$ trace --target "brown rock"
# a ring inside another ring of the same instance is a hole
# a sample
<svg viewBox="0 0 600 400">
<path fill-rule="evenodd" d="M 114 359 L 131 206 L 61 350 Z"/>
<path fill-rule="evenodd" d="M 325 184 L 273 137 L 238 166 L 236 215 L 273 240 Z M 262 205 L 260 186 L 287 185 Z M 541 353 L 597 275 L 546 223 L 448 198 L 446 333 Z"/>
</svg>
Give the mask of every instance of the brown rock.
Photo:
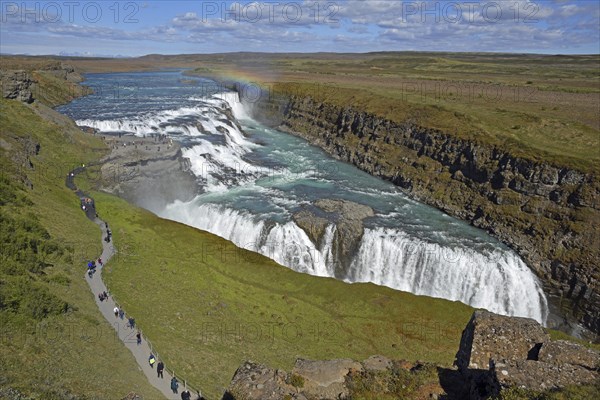
<svg viewBox="0 0 600 400">
<path fill-rule="evenodd" d="M 563 388 L 570 385 L 575 385 L 592 384 L 597 381 L 598 377 L 597 373 L 576 365 L 566 364 L 558 365 L 530 360 L 511 362 L 507 364 L 497 364 L 491 371 L 492 377 L 498 384 L 496 391 L 501 391 L 506 388 L 515 387 L 526 388 L 530 390 L 541 391 Z"/>
<path fill-rule="evenodd" d="M 475 311 L 467 326 L 463 332 L 459 349 L 456 358 L 455 364 L 462 372 L 471 369 L 489 370 L 491 360 L 498 362 L 521 361 L 532 357 L 532 353 L 536 353 L 536 345 L 545 342 L 549 342 L 550 338 L 541 325 L 533 319 L 501 316 L 484 310 Z"/>
<path fill-rule="evenodd" d="M 287 373 L 279 370 L 275 370 L 265 366 L 248 361 L 238 368 L 234 375 L 232 381 L 223 398 L 231 399 L 256 400 L 279 400 L 290 394 L 296 393 L 296 389 L 290 385 L 286 384 Z"/>
<path fill-rule="evenodd" d="M 315 397 L 321 399 L 333 399 L 344 398 L 348 396 L 349 392 L 345 385 L 345 378 L 351 370 L 362 371 L 362 365 L 355 361 L 349 359 L 345 359 L 322 361 L 315 361 L 298 359 L 293 369 L 292 373 L 300 376 L 304 379 L 304 384 L 302 388 L 302 392 L 309 397 Z"/>
<path fill-rule="evenodd" d="M 538 361 L 558 365 L 568 364 L 580 366 L 592 370 L 596 370 L 600 368 L 600 354 L 596 351 L 587 348 L 578 344 L 561 340 L 545 343 L 541 346 L 538 357 Z"/>
<path fill-rule="evenodd" d="M 368 358 L 362 362 L 364 369 L 374 371 L 384 371 L 393 367 L 392 361 L 386 357 L 379 355 L 375 355 Z"/>
</svg>

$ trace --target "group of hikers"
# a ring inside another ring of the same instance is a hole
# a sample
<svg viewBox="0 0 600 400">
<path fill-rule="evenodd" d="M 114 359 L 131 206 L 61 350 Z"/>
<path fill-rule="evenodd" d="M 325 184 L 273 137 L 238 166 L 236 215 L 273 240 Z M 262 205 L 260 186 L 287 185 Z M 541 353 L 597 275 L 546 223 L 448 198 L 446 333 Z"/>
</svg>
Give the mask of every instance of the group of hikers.
<svg viewBox="0 0 600 400">
<path fill-rule="evenodd" d="M 151 353 L 148 359 L 149 364 L 151 368 L 154 368 L 154 364 L 157 364 L 157 377 L 162 379 L 165 367 L 162 361 L 157 362 L 157 358 Z M 121 308 L 115 305 L 113 312 L 116 318 L 124 319 L 125 313 Z M 174 393 L 178 393 L 179 383 L 176 377 L 171 378 L 171 389 Z M 188 390 L 184 390 L 181 394 L 181 400 L 191 400 L 191 394 Z M 141 345 L 142 341 L 142 336 L 139 328 L 136 333 L 136 341 L 137 345 Z M 129 316 L 128 320 L 127 327 L 133 329 L 135 328 L 135 320 Z M 108 295 L 105 290 L 98 295 L 101 302 L 108 299 Z M 204 397 L 198 393 L 198 397 L 194 400 L 204 400 Z"/>
<path fill-rule="evenodd" d="M 88 268 L 88 275 L 91 279 L 96 271 L 97 264 L 101 266 L 99 267 L 103 267 L 103 263 L 101 258 L 97 258 L 99 259 L 97 261 L 93 260 L 88 262 L 87 266 Z"/>
<path fill-rule="evenodd" d="M 148 359 L 149 364 L 151 368 L 154 368 L 154 364 L 157 364 L 157 377 L 162 379 L 164 370 L 164 363 L 161 361 L 157 361 L 156 357 L 151 353 Z M 173 393 L 177 394 L 179 389 L 179 382 L 177 378 L 173 376 L 170 383 L 170 387 Z M 181 400 L 191 400 L 191 395 L 190 391 L 186 389 L 181 392 Z M 198 395 L 195 400 L 205 400 L 203 396 L 198 392 Z"/>
<path fill-rule="evenodd" d="M 154 368 L 154 364 L 157 363 L 157 376 L 162 379 L 165 367 L 163 361 L 157 361 L 156 357 L 151 353 L 148 361 L 151 368 Z M 89 261 L 87 265 L 89 278 L 92 278 L 96 270 L 97 266 L 103 267 L 103 262 L 101 258 Z M 94 206 L 93 199 L 85 197 L 80 200 L 82 200 L 82 208 L 85 212 L 90 206 Z M 174 375 L 171 380 L 170 387 L 173 393 L 177 394 L 179 389 L 179 383 L 176 377 Z M 115 318 L 125 319 L 125 312 L 119 307 L 116 304 L 113 310 Z M 97 294 L 99 301 L 102 302 L 109 299 L 109 295 L 105 290 Z M 190 391 L 186 389 L 181 394 L 181 400 L 192 400 Z M 104 240 L 108 243 L 111 239 L 111 232 L 107 222 L 105 226 L 107 234 Z M 128 317 L 127 327 L 133 329 L 135 328 L 135 319 Z M 138 328 L 136 335 L 136 341 L 137 345 L 141 345 L 142 341 L 142 336 L 140 331 Z M 198 395 L 195 400 L 205 400 L 203 396 L 198 391 Z"/>
</svg>

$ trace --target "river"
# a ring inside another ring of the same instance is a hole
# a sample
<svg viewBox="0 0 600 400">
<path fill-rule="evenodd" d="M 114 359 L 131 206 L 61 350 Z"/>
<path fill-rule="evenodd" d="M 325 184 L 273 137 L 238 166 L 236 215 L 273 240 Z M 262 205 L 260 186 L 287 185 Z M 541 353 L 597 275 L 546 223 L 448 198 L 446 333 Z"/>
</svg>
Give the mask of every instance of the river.
<svg viewBox="0 0 600 400">
<path fill-rule="evenodd" d="M 73 118 L 78 125 L 92 127 L 107 135 L 122 134 L 143 136 L 162 134 L 181 143 L 198 183 L 197 196 L 190 201 L 176 201 L 159 210 L 152 210 L 162 217 L 212 232 L 244 248 L 261 253 L 294 270 L 318 276 L 332 276 L 347 282 L 369 282 L 416 294 L 455 300 L 504 315 L 531 317 L 544 324 L 548 315 L 547 300 L 536 277 L 516 253 L 486 233 L 408 197 L 397 187 L 332 158 L 301 138 L 263 126 L 249 117 L 235 92 L 228 92 L 209 79 L 184 76 L 181 70 L 87 75 L 85 84 L 93 88 L 95 93 L 59 107 L 59 111 Z M 375 215 L 365 220 L 362 238 L 351 260 L 337 260 L 332 249 L 337 226 L 332 219 L 319 243 L 313 243 L 309 237 L 292 219 L 293 214 L 303 209 L 314 210 L 314 202 L 320 199 L 342 199 L 372 207 Z"/>
</svg>

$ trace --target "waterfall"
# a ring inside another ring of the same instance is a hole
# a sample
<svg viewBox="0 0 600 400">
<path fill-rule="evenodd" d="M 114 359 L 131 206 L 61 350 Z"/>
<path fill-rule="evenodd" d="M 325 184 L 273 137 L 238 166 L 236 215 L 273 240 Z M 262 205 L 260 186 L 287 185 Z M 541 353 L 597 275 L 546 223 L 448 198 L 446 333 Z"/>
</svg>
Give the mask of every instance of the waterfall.
<svg viewBox="0 0 600 400">
<path fill-rule="evenodd" d="M 497 249 L 484 253 L 464 247 L 444 247 L 439 244 L 424 242 L 397 229 L 366 229 L 356 255 L 349 266 L 345 280 L 349 282 L 369 282 L 412 293 L 459 301 L 477 308 L 484 308 L 499 314 L 533 318 L 542 324 L 547 316 L 547 303 L 543 292 L 535 276 L 515 254 Z M 293 270 L 318 276 L 334 276 L 334 267 L 336 263 L 332 255 L 332 249 L 335 225 L 329 226 L 319 247 L 312 243 L 304 231 L 293 222 L 268 224 L 256 216 L 211 204 L 198 204 L 193 201 L 189 203 L 176 202 L 168 206 L 161 216 L 211 232 L 233 242 L 240 247 L 260 253 Z"/>
<path fill-rule="evenodd" d="M 254 139 L 250 127 L 241 130 L 237 121 L 251 120 L 235 92 L 220 93 L 199 97 L 188 88 L 165 84 L 163 75 L 163 86 L 156 86 L 141 103 L 119 98 L 107 103 L 91 97 L 78 100 L 91 107 L 69 106 L 78 125 L 93 127 L 102 132 L 124 132 L 137 135 L 162 134 L 183 139 L 182 155 L 189 160 L 190 170 L 196 177 L 203 192 L 190 202 L 177 201 L 168 205 L 158 215 L 213 233 L 233 242 L 239 247 L 260 253 L 293 270 L 318 276 L 337 277 L 342 272 L 345 282 L 369 282 L 417 294 L 454 300 L 501 314 L 528 317 L 544 323 L 547 315 L 546 299 L 537 278 L 516 254 L 479 231 L 449 218 L 429 218 L 434 212 L 414 201 L 408 201 L 394 187 L 340 163 L 322 169 L 315 166 L 327 156 L 298 139 L 277 131 L 256 127 Z M 350 199 L 374 208 L 376 216 L 369 221 L 352 260 L 341 268 L 337 268 L 333 250 L 337 227 L 331 218 L 319 243 L 313 243 L 305 232 L 290 217 L 301 205 L 310 204 L 320 198 Z M 151 86 L 152 82 L 143 77 L 143 86 Z"/>
</svg>

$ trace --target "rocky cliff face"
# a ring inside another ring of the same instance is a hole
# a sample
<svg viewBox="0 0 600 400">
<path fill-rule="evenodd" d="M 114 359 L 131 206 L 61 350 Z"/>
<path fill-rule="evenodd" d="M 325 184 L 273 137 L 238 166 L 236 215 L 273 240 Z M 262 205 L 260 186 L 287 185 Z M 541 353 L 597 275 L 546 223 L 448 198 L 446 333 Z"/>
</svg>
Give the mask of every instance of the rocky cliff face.
<svg viewBox="0 0 600 400">
<path fill-rule="evenodd" d="M 2 91 L 2 98 L 15 99 L 28 103 L 34 102 L 31 87 L 34 82 L 28 72 L 21 70 L 0 70 L 0 80 Z"/>
<path fill-rule="evenodd" d="M 252 103 L 253 113 L 257 119 L 300 136 L 337 158 L 350 163 L 367 172 L 392 182 L 408 191 L 415 198 L 486 230 L 517 251 L 541 279 L 550 298 L 553 315 L 568 316 L 569 324 L 561 317 L 549 321 L 550 326 L 573 330 L 575 320 L 596 333 L 600 333 L 600 237 L 600 185 L 598 177 L 575 170 L 513 156 L 499 148 L 461 139 L 437 130 L 424 128 L 409 122 L 400 124 L 350 108 L 315 102 L 311 98 L 291 97 Z"/>
<path fill-rule="evenodd" d="M 188 159 L 183 158 L 180 146 L 175 142 L 171 143 L 158 141 L 151 138 L 142 138 L 126 136 L 121 138 L 113 137 L 104 138 L 111 149 L 111 154 L 103 162 L 99 176 L 89 176 L 102 190 L 115 194 L 137 205 L 155 212 L 159 212 L 168 204 L 176 200 L 190 201 L 196 193 L 196 184 L 195 177 L 191 174 Z"/>
<path fill-rule="evenodd" d="M 335 226 L 332 243 L 332 254 L 337 261 L 334 272 L 337 279 L 344 279 L 347 275 L 347 268 L 358 248 L 364 232 L 363 220 L 374 215 L 373 210 L 367 206 L 349 201 L 333 199 L 320 199 L 315 202 L 312 208 L 306 207 L 293 215 L 293 219 L 298 226 L 305 231 L 315 246 L 320 247 L 326 228 L 334 222 Z"/>
<path fill-rule="evenodd" d="M 35 77 L 38 74 L 42 73 L 73 84 L 83 81 L 82 77 L 72 66 L 57 62 L 43 66 L 45 67 L 41 70 L 32 71 L 20 70 L 6 70 L 0 69 L 0 85 L 2 92 L 2 97 L 9 99 L 16 99 L 27 103 L 31 103 L 38 98 L 44 98 L 46 93 L 41 89 Z M 62 90 L 70 91 L 66 87 Z M 48 86 L 45 90 L 50 90 Z"/>
</svg>

